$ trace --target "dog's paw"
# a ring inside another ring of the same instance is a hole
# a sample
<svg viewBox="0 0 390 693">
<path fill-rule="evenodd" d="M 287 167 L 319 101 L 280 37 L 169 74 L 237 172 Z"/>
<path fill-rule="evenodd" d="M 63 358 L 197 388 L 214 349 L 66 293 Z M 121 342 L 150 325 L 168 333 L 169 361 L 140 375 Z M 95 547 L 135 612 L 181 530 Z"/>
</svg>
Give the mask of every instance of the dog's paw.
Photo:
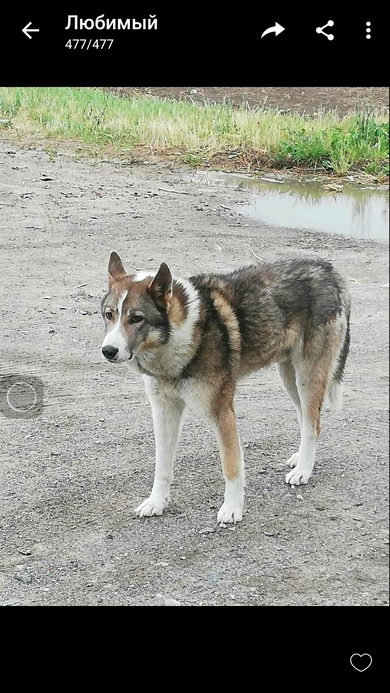
<svg viewBox="0 0 390 693">
<path fill-rule="evenodd" d="M 235 524 L 242 520 L 242 506 L 237 505 L 233 506 L 225 502 L 221 507 L 218 513 L 217 518 L 217 522 L 220 524 L 224 524 L 231 523 Z"/>
<path fill-rule="evenodd" d="M 296 467 L 299 457 L 299 452 L 296 452 L 298 453 L 294 453 L 287 461 L 286 464 L 290 466 L 291 468 Z"/>
<path fill-rule="evenodd" d="M 308 480 L 310 476 L 310 473 L 303 470 L 297 466 L 286 475 L 286 483 L 291 484 L 289 485 L 295 486 L 305 484 L 307 484 Z"/>
<path fill-rule="evenodd" d="M 136 515 L 139 517 L 146 516 L 161 515 L 168 504 L 167 500 L 156 497 L 151 496 L 141 503 L 135 510 Z"/>
</svg>

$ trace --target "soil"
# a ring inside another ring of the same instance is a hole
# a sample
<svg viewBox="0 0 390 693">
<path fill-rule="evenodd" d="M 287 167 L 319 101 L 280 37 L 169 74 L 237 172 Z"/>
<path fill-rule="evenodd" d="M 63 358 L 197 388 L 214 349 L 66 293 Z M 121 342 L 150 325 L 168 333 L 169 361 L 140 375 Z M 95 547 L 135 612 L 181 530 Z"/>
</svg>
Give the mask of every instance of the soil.
<svg viewBox="0 0 390 693">
<path fill-rule="evenodd" d="M 363 110 L 367 111 L 389 107 L 389 89 L 384 87 L 239 87 L 121 87 L 108 89 L 124 96 L 138 94 L 150 94 L 155 97 L 182 100 L 188 100 L 198 103 L 229 103 L 236 107 L 246 105 L 251 108 L 260 107 L 273 108 L 285 113 L 292 112 L 314 114 L 321 110 L 333 110 L 342 116 L 352 110 Z"/>
<path fill-rule="evenodd" d="M 130 164 L 120 160 L 79 160 L 65 150 L 53 158 L 41 148 L 22 148 L 7 140 L 0 141 L 1 222 L 1 374 L 40 377 L 45 392 L 42 415 L 25 420 L 1 416 L 1 544 L 0 605 L 388 605 L 388 248 L 378 242 L 268 226 L 234 212 L 235 204 L 251 200 L 251 193 L 240 189 L 215 187 L 197 179 L 193 171 L 166 162 Z M 151 417 L 142 382 L 124 365 L 104 363 L 100 350 L 104 332 L 99 303 L 106 291 L 108 255 L 113 249 L 120 253 L 128 270 L 156 268 L 164 259 L 175 273 L 184 276 L 199 271 L 225 271 L 255 261 L 253 253 L 268 261 L 287 255 L 313 255 L 329 258 L 348 279 L 353 301 L 351 353 L 346 367 L 344 407 L 339 414 L 324 413 L 314 474 L 307 485 L 293 489 L 285 485 L 286 461 L 298 446 L 298 426 L 293 406 L 281 386 L 274 368 L 258 372 L 240 384 L 235 401 L 247 472 L 246 504 L 242 523 L 221 529 L 215 521 L 224 490 L 216 442 L 211 431 L 196 415 L 188 414 L 177 456 L 171 503 L 164 516 L 138 519 L 133 510 L 150 493 L 154 467 L 154 446 Z M 3 390 L 0 407 L 7 407 Z"/>
</svg>

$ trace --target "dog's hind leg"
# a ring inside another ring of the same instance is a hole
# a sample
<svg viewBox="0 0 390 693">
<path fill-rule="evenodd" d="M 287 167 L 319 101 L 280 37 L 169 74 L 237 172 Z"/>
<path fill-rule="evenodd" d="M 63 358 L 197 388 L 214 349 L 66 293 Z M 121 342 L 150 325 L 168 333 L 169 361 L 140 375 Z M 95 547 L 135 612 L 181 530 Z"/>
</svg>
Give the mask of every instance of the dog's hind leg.
<svg viewBox="0 0 390 693">
<path fill-rule="evenodd" d="M 231 403 L 220 411 L 216 420 L 216 430 L 222 465 L 225 482 L 225 491 L 224 502 L 218 513 L 217 520 L 220 523 L 235 523 L 241 521 L 244 501 L 244 486 L 245 482 L 244 473 L 244 462 L 242 450 L 237 429 L 236 420 L 233 403 Z"/>
<path fill-rule="evenodd" d="M 163 393 L 159 394 L 146 386 L 152 410 L 156 448 L 156 460 L 154 481 L 150 497 L 138 506 L 135 511 L 138 516 L 161 515 L 168 504 L 171 484 L 173 479 L 173 468 L 175 455 L 180 432 L 185 402 L 177 397 L 170 397 Z"/>
<path fill-rule="evenodd" d="M 286 482 L 292 485 L 306 484 L 312 473 L 315 458 L 317 439 L 320 432 L 320 412 L 325 394 L 328 377 L 327 363 L 309 361 L 301 361 L 295 368 L 297 391 L 300 399 L 302 416 L 301 421 L 301 442 L 299 451 L 295 460 L 290 460 L 295 462 L 294 469 L 286 475 Z"/>
<path fill-rule="evenodd" d="M 302 416 L 301 421 L 301 445 L 297 455 L 295 468 L 286 475 L 286 482 L 292 485 L 306 484 L 313 470 L 317 441 L 320 431 L 320 416 L 322 404 L 327 393 L 334 388 L 341 388 L 341 380 L 349 346 L 349 304 L 345 313 L 331 318 L 324 324 L 308 331 L 301 347 L 292 355 L 292 362 L 294 367 L 297 392 L 300 400 Z"/>
<path fill-rule="evenodd" d="M 302 411 L 300 397 L 297 388 L 295 370 L 290 358 L 285 361 L 277 363 L 277 369 L 282 382 L 287 393 L 295 405 L 302 436 Z M 291 467 L 296 466 L 299 456 L 299 451 L 295 453 L 288 459 L 287 464 Z"/>
</svg>

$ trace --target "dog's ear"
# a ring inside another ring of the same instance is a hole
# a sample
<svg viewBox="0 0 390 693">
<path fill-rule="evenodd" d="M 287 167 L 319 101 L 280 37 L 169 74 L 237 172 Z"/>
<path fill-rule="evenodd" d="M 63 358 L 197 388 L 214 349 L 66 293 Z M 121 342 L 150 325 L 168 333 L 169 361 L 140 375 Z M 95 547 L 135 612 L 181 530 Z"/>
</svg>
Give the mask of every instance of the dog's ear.
<svg viewBox="0 0 390 693">
<path fill-rule="evenodd" d="M 160 267 L 152 282 L 148 288 L 148 292 L 158 307 L 166 308 L 172 296 L 172 275 L 167 265 L 164 261 L 160 266 Z"/>
<path fill-rule="evenodd" d="M 121 260 L 119 256 L 116 252 L 111 252 L 109 260 L 108 270 L 109 284 L 109 289 L 117 281 L 122 277 L 126 276 L 126 272 L 124 268 Z"/>
</svg>

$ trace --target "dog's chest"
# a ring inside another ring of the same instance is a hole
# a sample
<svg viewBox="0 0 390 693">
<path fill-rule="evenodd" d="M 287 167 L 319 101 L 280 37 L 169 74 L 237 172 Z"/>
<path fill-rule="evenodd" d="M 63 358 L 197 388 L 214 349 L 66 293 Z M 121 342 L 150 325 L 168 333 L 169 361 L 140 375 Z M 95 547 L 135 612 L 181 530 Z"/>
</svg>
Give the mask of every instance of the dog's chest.
<svg viewBox="0 0 390 693">
<path fill-rule="evenodd" d="M 177 396 L 184 400 L 188 406 L 198 414 L 203 417 L 209 418 L 210 414 L 210 394 L 207 387 L 204 383 L 200 382 L 194 378 L 190 378 L 176 383 L 168 383 L 164 388 L 167 398 L 171 396 Z"/>
</svg>

